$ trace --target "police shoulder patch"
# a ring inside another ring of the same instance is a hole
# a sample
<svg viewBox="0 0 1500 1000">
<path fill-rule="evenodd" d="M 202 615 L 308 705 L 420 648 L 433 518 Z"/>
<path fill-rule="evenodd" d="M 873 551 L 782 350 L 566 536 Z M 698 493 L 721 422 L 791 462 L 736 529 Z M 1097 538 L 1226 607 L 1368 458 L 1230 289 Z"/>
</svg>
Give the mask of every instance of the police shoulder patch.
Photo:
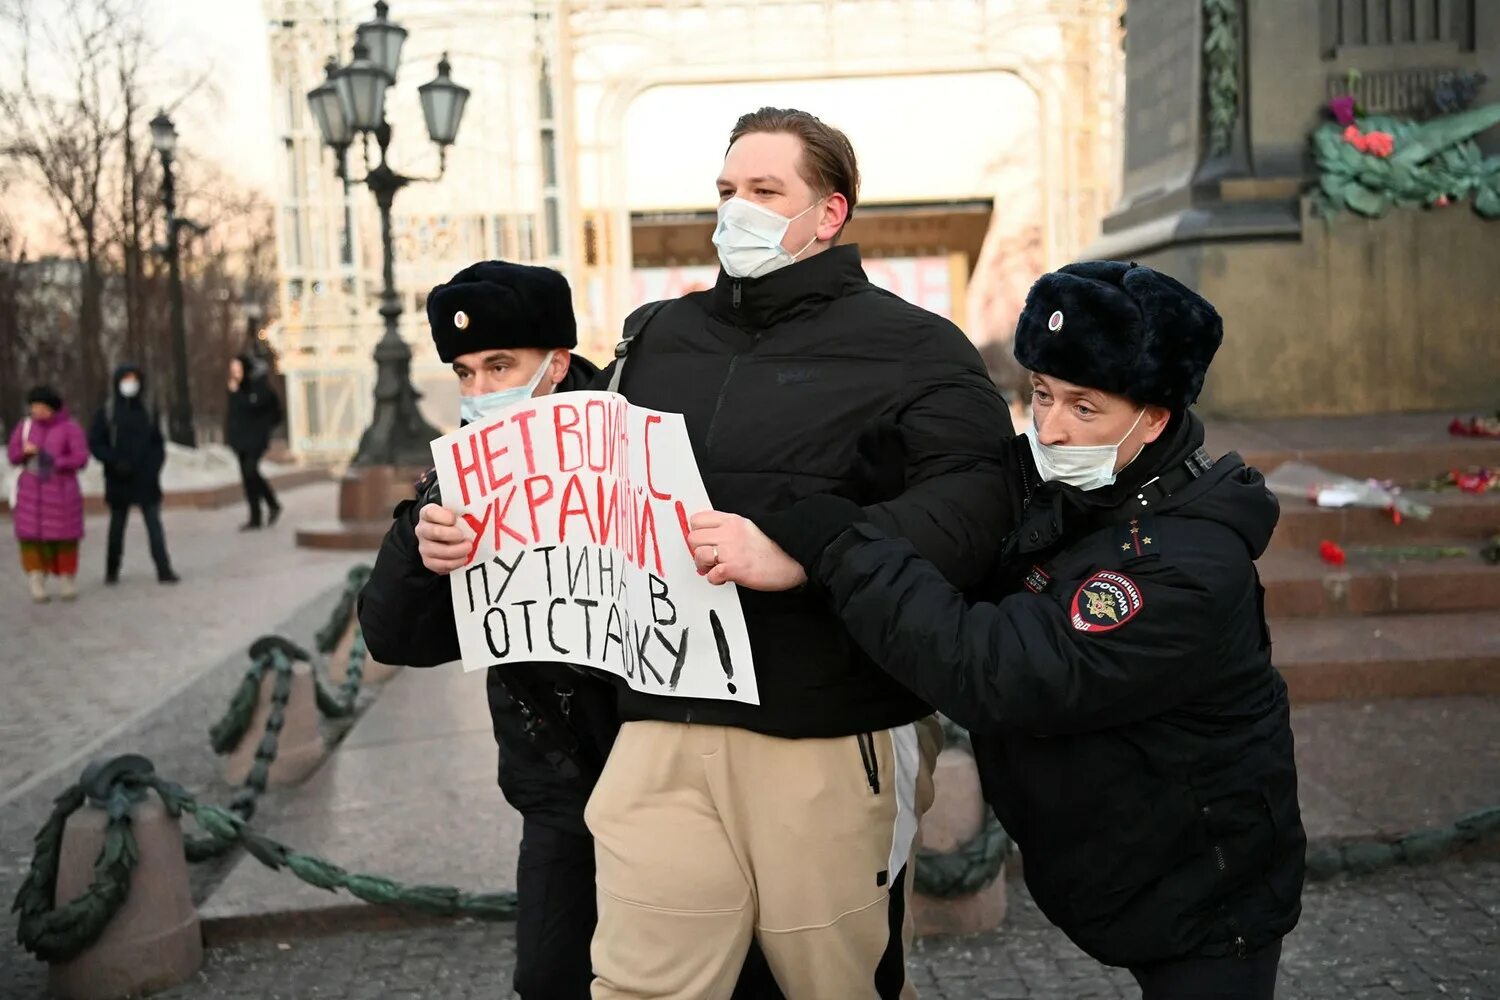
<svg viewBox="0 0 1500 1000">
<path fill-rule="evenodd" d="M 1074 596 L 1071 609 L 1071 625 L 1077 631 L 1093 634 L 1108 632 L 1119 628 L 1138 614 L 1144 603 L 1137 583 L 1119 572 L 1103 570 L 1093 574 L 1079 587 Z"/>
</svg>

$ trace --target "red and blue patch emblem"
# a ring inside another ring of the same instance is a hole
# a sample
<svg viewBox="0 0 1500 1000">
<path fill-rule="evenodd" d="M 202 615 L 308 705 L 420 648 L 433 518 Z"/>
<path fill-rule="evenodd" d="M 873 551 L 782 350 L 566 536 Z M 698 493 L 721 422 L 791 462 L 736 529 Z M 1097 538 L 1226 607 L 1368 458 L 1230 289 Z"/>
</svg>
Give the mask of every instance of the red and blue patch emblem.
<svg viewBox="0 0 1500 1000">
<path fill-rule="evenodd" d="M 1117 629 L 1137 615 L 1143 606 L 1142 596 L 1134 581 L 1120 573 L 1111 571 L 1099 571 L 1090 577 L 1079 587 L 1074 596 L 1071 609 L 1071 623 L 1074 630 L 1092 634 L 1104 633 Z"/>
</svg>

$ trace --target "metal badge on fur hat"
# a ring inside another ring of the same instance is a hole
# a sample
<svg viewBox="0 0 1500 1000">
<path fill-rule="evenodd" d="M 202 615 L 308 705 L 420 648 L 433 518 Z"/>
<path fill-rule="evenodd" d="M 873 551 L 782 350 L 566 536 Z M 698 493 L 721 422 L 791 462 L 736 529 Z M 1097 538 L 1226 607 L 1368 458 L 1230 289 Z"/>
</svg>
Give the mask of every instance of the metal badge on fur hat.
<svg viewBox="0 0 1500 1000">
<path fill-rule="evenodd" d="M 449 363 L 460 355 L 476 351 L 517 348 L 572 349 L 577 346 L 577 329 L 568 279 L 553 269 L 495 260 L 476 263 L 458 272 L 449 282 L 433 287 L 427 301 L 427 312 L 431 333 L 440 359 Z"/>
<path fill-rule="evenodd" d="M 1024 368 L 1083 386 L 1127 396 L 1137 402 L 1181 410 L 1191 405 L 1199 397 L 1210 362 L 1223 339 L 1222 320 L 1209 302 L 1174 279 L 1158 271 L 1131 263 L 1095 261 L 1073 264 L 1043 276 L 1033 285 L 1017 326 L 1013 355 Z"/>
</svg>

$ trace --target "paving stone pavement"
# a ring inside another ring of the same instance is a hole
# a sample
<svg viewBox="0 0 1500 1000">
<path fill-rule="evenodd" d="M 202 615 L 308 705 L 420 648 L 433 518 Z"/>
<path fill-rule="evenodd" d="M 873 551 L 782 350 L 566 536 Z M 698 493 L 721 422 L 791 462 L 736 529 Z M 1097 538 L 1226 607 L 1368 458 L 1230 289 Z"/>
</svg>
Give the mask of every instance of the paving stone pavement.
<svg viewBox="0 0 1500 1000">
<path fill-rule="evenodd" d="M 1500 999 L 1500 861 L 1449 862 L 1310 886 L 1305 896 L 1302 922 L 1287 942 L 1277 996 L 1283 1000 L 1387 1000 L 1456 997 L 1490 1000 Z M 512 925 L 464 923 L 403 930 L 250 941 L 212 951 L 196 980 L 158 995 L 166 1000 L 376 1000 L 382 998 L 465 1000 L 508 996 L 515 948 Z M 1011 916 L 999 932 L 965 939 L 920 940 L 909 964 L 910 977 L 924 1000 L 1132 1000 L 1140 995 L 1128 973 L 1098 966 L 1047 924 L 1020 886 L 1013 883 Z M 40 997 L 43 975 L 39 966 L 28 975 L 0 981 L 5 997 Z"/>
<path fill-rule="evenodd" d="M 157 585 L 139 513 L 132 512 L 120 585 L 107 589 L 102 583 L 106 518 L 88 517 L 82 551 L 77 602 L 31 603 L 8 518 L 0 518 L 0 678 L 5 690 L 0 713 L 0 803 L 59 765 L 73 760 L 104 735 L 157 706 L 230 650 L 242 647 L 341 578 L 348 567 L 372 554 L 307 551 L 294 548 L 294 527 L 299 521 L 326 519 L 336 507 L 336 484 L 320 483 L 284 492 L 285 513 L 276 527 L 258 532 L 237 532 L 246 512 L 238 506 L 209 511 L 168 509 L 163 513 L 169 551 L 183 582 L 173 587 Z"/>
<path fill-rule="evenodd" d="M 154 762 L 158 773 L 196 793 L 201 800 L 226 805 L 234 791 L 222 778 L 222 762 L 208 747 L 208 728 L 223 712 L 247 667 L 243 649 L 222 649 L 206 669 L 176 691 L 169 700 L 104 738 L 91 757 L 140 752 Z M 32 839 L 51 811 L 53 797 L 78 778 L 81 762 L 0 803 L 0 999 L 44 996 L 45 969 L 15 944 L 16 921 L 9 908 L 32 862 Z M 330 584 L 290 616 L 259 625 L 258 630 L 308 638 L 326 622 L 343 586 L 341 580 Z M 221 880 L 237 855 L 194 865 L 189 870 L 194 900 L 201 904 Z M 262 797 L 257 818 L 274 815 L 295 799 L 296 789 L 273 789 Z M 335 739 L 346 724 L 325 725 L 325 733 Z M 368 689 L 360 699 L 367 706 L 379 693 Z M 5 745 L 0 753 L 22 752 L 25 747 Z"/>
</svg>

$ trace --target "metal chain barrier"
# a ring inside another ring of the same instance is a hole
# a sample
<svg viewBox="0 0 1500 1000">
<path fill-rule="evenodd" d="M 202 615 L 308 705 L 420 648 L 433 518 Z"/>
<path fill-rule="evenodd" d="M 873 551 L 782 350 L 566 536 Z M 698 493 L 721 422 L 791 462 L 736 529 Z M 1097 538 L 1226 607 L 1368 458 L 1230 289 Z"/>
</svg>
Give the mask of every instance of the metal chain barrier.
<svg viewBox="0 0 1500 1000">
<path fill-rule="evenodd" d="M 407 886 L 381 876 L 349 872 L 324 859 L 296 851 L 248 827 L 279 751 L 279 738 L 291 693 L 294 661 L 314 662 L 307 651 L 280 636 L 265 636 L 250 646 L 251 665 L 241 680 L 223 717 L 209 729 L 213 750 L 222 755 L 236 748 L 250 728 L 267 670 L 275 672 L 266 727 L 246 779 L 225 808 L 202 803 L 180 786 L 157 776 L 151 761 L 134 754 L 91 765 L 82 779 L 56 798 L 53 812 L 36 836 L 32 864 L 12 907 L 19 915 L 18 942 L 42 961 L 65 962 L 93 944 L 125 900 L 138 855 L 130 816 L 149 789 L 156 791 L 171 816 L 192 815 L 203 835 L 184 837 L 184 853 L 190 863 L 216 858 L 239 846 L 273 870 L 287 870 L 309 884 L 329 890 L 343 890 L 372 904 L 404 907 L 432 915 L 495 920 L 515 919 L 517 902 L 514 892 L 469 894 L 448 886 L 425 885 Z M 87 801 L 107 811 L 105 843 L 96 862 L 93 883 L 79 898 L 54 906 L 61 843 L 66 822 Z M 316 685 L 318 707 L 330 719 L 351 716 L 363 681 L 366 646 L 356 620 L 346 678 L 335 695 L 320 680 Z M 358 593 L 369 577 L 369 567 L 352 568 L 337 605 L 316 638 L 319 653 L 330 656 L 354 617 Z"/>
<path fill-rule="evenodd" d="M 930 897 L 953 898 L 972 894 L 986 887 L 1000 874 L 1012 848 L 1012 842 L 988 804 L 983 804 L 984 819 L 978 832 L 951 852 L 940 853 L 923 847 L 918 853 L 914 882 L 916 890 Z M 945 716 L 940 716 L 946 746 L 957 748 L 973 756 L 973 749 L 968 732 Z"/>
<path fill-rule="evenodd" d="M 1306 853 L 1307 877 L 1314 881 L 1326 880 L 1340 874 L 1362 875 L 1404 864 L 1410 865 L 1432 862 L 1483 842 L 1500 834 L 1500 807 L 1491 807 L 1461 816 L 1450 825 L 1411 832 L 1394 840 L 1370 839 L 1339 844 L 1313 846 Z"/>
<path fill-rule="evenodd" d="M 200 802 L 180 786 L 158 777 L 150 760 L 133 754 L 91 764 L 80 780 L 54 799 L 54 810 L 35 836 L 32 863 L 11 909 L 19 915 L 17 941 L 44 962 L 64 962 L 93 945 L 125 900 L 138 855 L 130 820 L 135 805 L 154 789 L 173 818 L 191 814 L 204 835 L 184 838 L 186 860 L 196 862 L 218 857 L 238 845 L 273 870 L 285 869 L 308 884 L 332 891 L 342 890 L 371 904 L 404 907 L 432 915 L 495 920 L 514 920 L 518 905 L 515 892 L 467 893 L 451 886 L 405 885 L 377 875 L 350 872 L 322 858 L 298 852 L 248 827 L 275 760 L 295 661 L 312 662 L 309 653 L 282 637 L 266 636 L 251 645 L 252 664 L 238 685 L 224 716 L 209 731 L 214 750 L 223 755 L 238 745 L 250 726 L 266 670 L 276 671 L 267 725 L 249 774 L 226 809 Z M 1373 840 L 1312 848 L 1307 854 L 1308 878 L 1319 881 L 1341 873 L 1364 874 L 1397 865 L 1431 862 L 1500 834 L 1500 806 L 1465 815 L 1449 826 L 1415 832 L 1393 841 Z M 914 880 L 916 890 L 934 898 L 953 898 L 977 892 L 998 877 L 1014 844 L 988 807 L 981 830 L 951 853 L 920 850 Z M 67 819 L 87 802 L 107 812 L 107 827 L 90 886 L 79 897 L 58 906 L 54 902 L 63 834 Z M 365 646 L 356 622 L 347 677 L 336 696 L 317 684 L 319 708 L 334 719 L 350 715 L 362 681 Z M 355 567 L 328 623 L 316 634 L 320 653 L 332 653 L 353 615 L 358 593 L 369 574 L 369 567 Z M 945 717 L 940 717 L 947 745 L 974 755 L 968 732 Z"/>
<path fill-rule="evenodd" d="M 75 957 L 95 942 L 124 901 L 138 855 L 129 815 L 148 789 L 156 791 L 171 817 L 190 814 L 206 836 L 194 839 L 205 844 L 239 846 L 273 870 L 285 869 L 306 883 L 327 890 L 343 890 L 371 904 L 409 908 L 426 914 L 499 921 L 515 919 L 517 904 L 515 892 L 467 893 L 451 886 L 425 885 L 407 886 L 381 876 L 350 872 L 324 859 L 302 853 L 250 829 L 246 820 L 231 810 L 202 803 L 178 785 L 158 777 L 149 759 L 130 754 L 95 766 L 57 799 L 53 813 L 36 836 L 33 862 L 12 909 L 20 915 L 17 941 L 41 960 L 60 963 Z M 54 907 L 60 849 L 66 819 L 87 800 L 107 810 L 108 822 L 105 843 L 95 864 L 94 881 L 81 897 Z"/>
<path fill-rule="evenodd" d="M 97 939 L 127 897 L 130 876 L 137 860 L 136 845 L 129 823 L 130 801 L 120 801 L 131 794 L 127 785 L 117 786 L 103 805 L 109 811 L 104 845 L 95 863 L 93 881 L 82 895 L 61 906 L 54 906 L 61 842 L 66 821 L 87 799 L 82 781 L 70 787 L 55 799 L 53 812 L 34 839 L 35 848 L 31 866 L 11 908 L 18 916 L 17 941 L 40 959 L 51 962 L 66 961 Z"/>
<path fill-rule="evenodd" d="M 331 719 L 341 719 L 353 716 L 362 685 L 367 649 L 356 615 L 358 595 L 369 578 L 372 569 L 368 566 L 360 565 L 349 570 L 344 590 L 328 621 L 315 635 L 316 648 L 324 661 L 333 654 L 347 627 L 353 622 L 353 636 L 347 662 L 344 680 L 336 692 L 330 690 L 321 675 L 315 676 L 315 687 L 317 706 L 324 716 Z"/>
<path fill-rule="evenodd" d="M 1401 865 L 1428 864 L 1500 836 L 1500 806 L 1468 813 L 1445 826 L 1415 831 L 1393 840 L 1373 838 L 1337 844 L 1314 845 L 1306 852 L 1307 878 L 1312 881 L 1325 881 L 1341 874 L 1363 875 Z M 919 852 L 914 882 L 917 890 L 931 897 L 951 898 L 979 891 L 997 876 L 1014 846 L 989 807 L 985 807 L 986 820 L 980 831 L 953 852 L 941 854 L 924 849 Z M 973 753 L 968 733 L 947 718 L 941 717 L 947 745 Z"/>
<path fill-rule="evenodd" d="M 266 668 L 276 672 L 264 734 L 257 747 L 250 771 L 231 799 L 229 809 L 245 822 L 254 816 L 260 794 L 264 794 L 279 748 L 279 737 L 291 691 L 293 660 L 306 658 L 306 652 L 283 638 L 268 636 L 256 641 L 251 648 L 253 663 L 237 690 L 228 713 L 212 731 L 215 753 L 226 754 L 236 747 L 248 728 Z M 207 860 L 224 854 L 234 846 L 234 841 L 211 836 L 184 838 L 186 857 L 191 862 Z M 250 693 L 249 711 L 241 711 L 247 689 Z M 236 730 L 232 740 L 221 741 L 218 737 Z"/>
</svg>

